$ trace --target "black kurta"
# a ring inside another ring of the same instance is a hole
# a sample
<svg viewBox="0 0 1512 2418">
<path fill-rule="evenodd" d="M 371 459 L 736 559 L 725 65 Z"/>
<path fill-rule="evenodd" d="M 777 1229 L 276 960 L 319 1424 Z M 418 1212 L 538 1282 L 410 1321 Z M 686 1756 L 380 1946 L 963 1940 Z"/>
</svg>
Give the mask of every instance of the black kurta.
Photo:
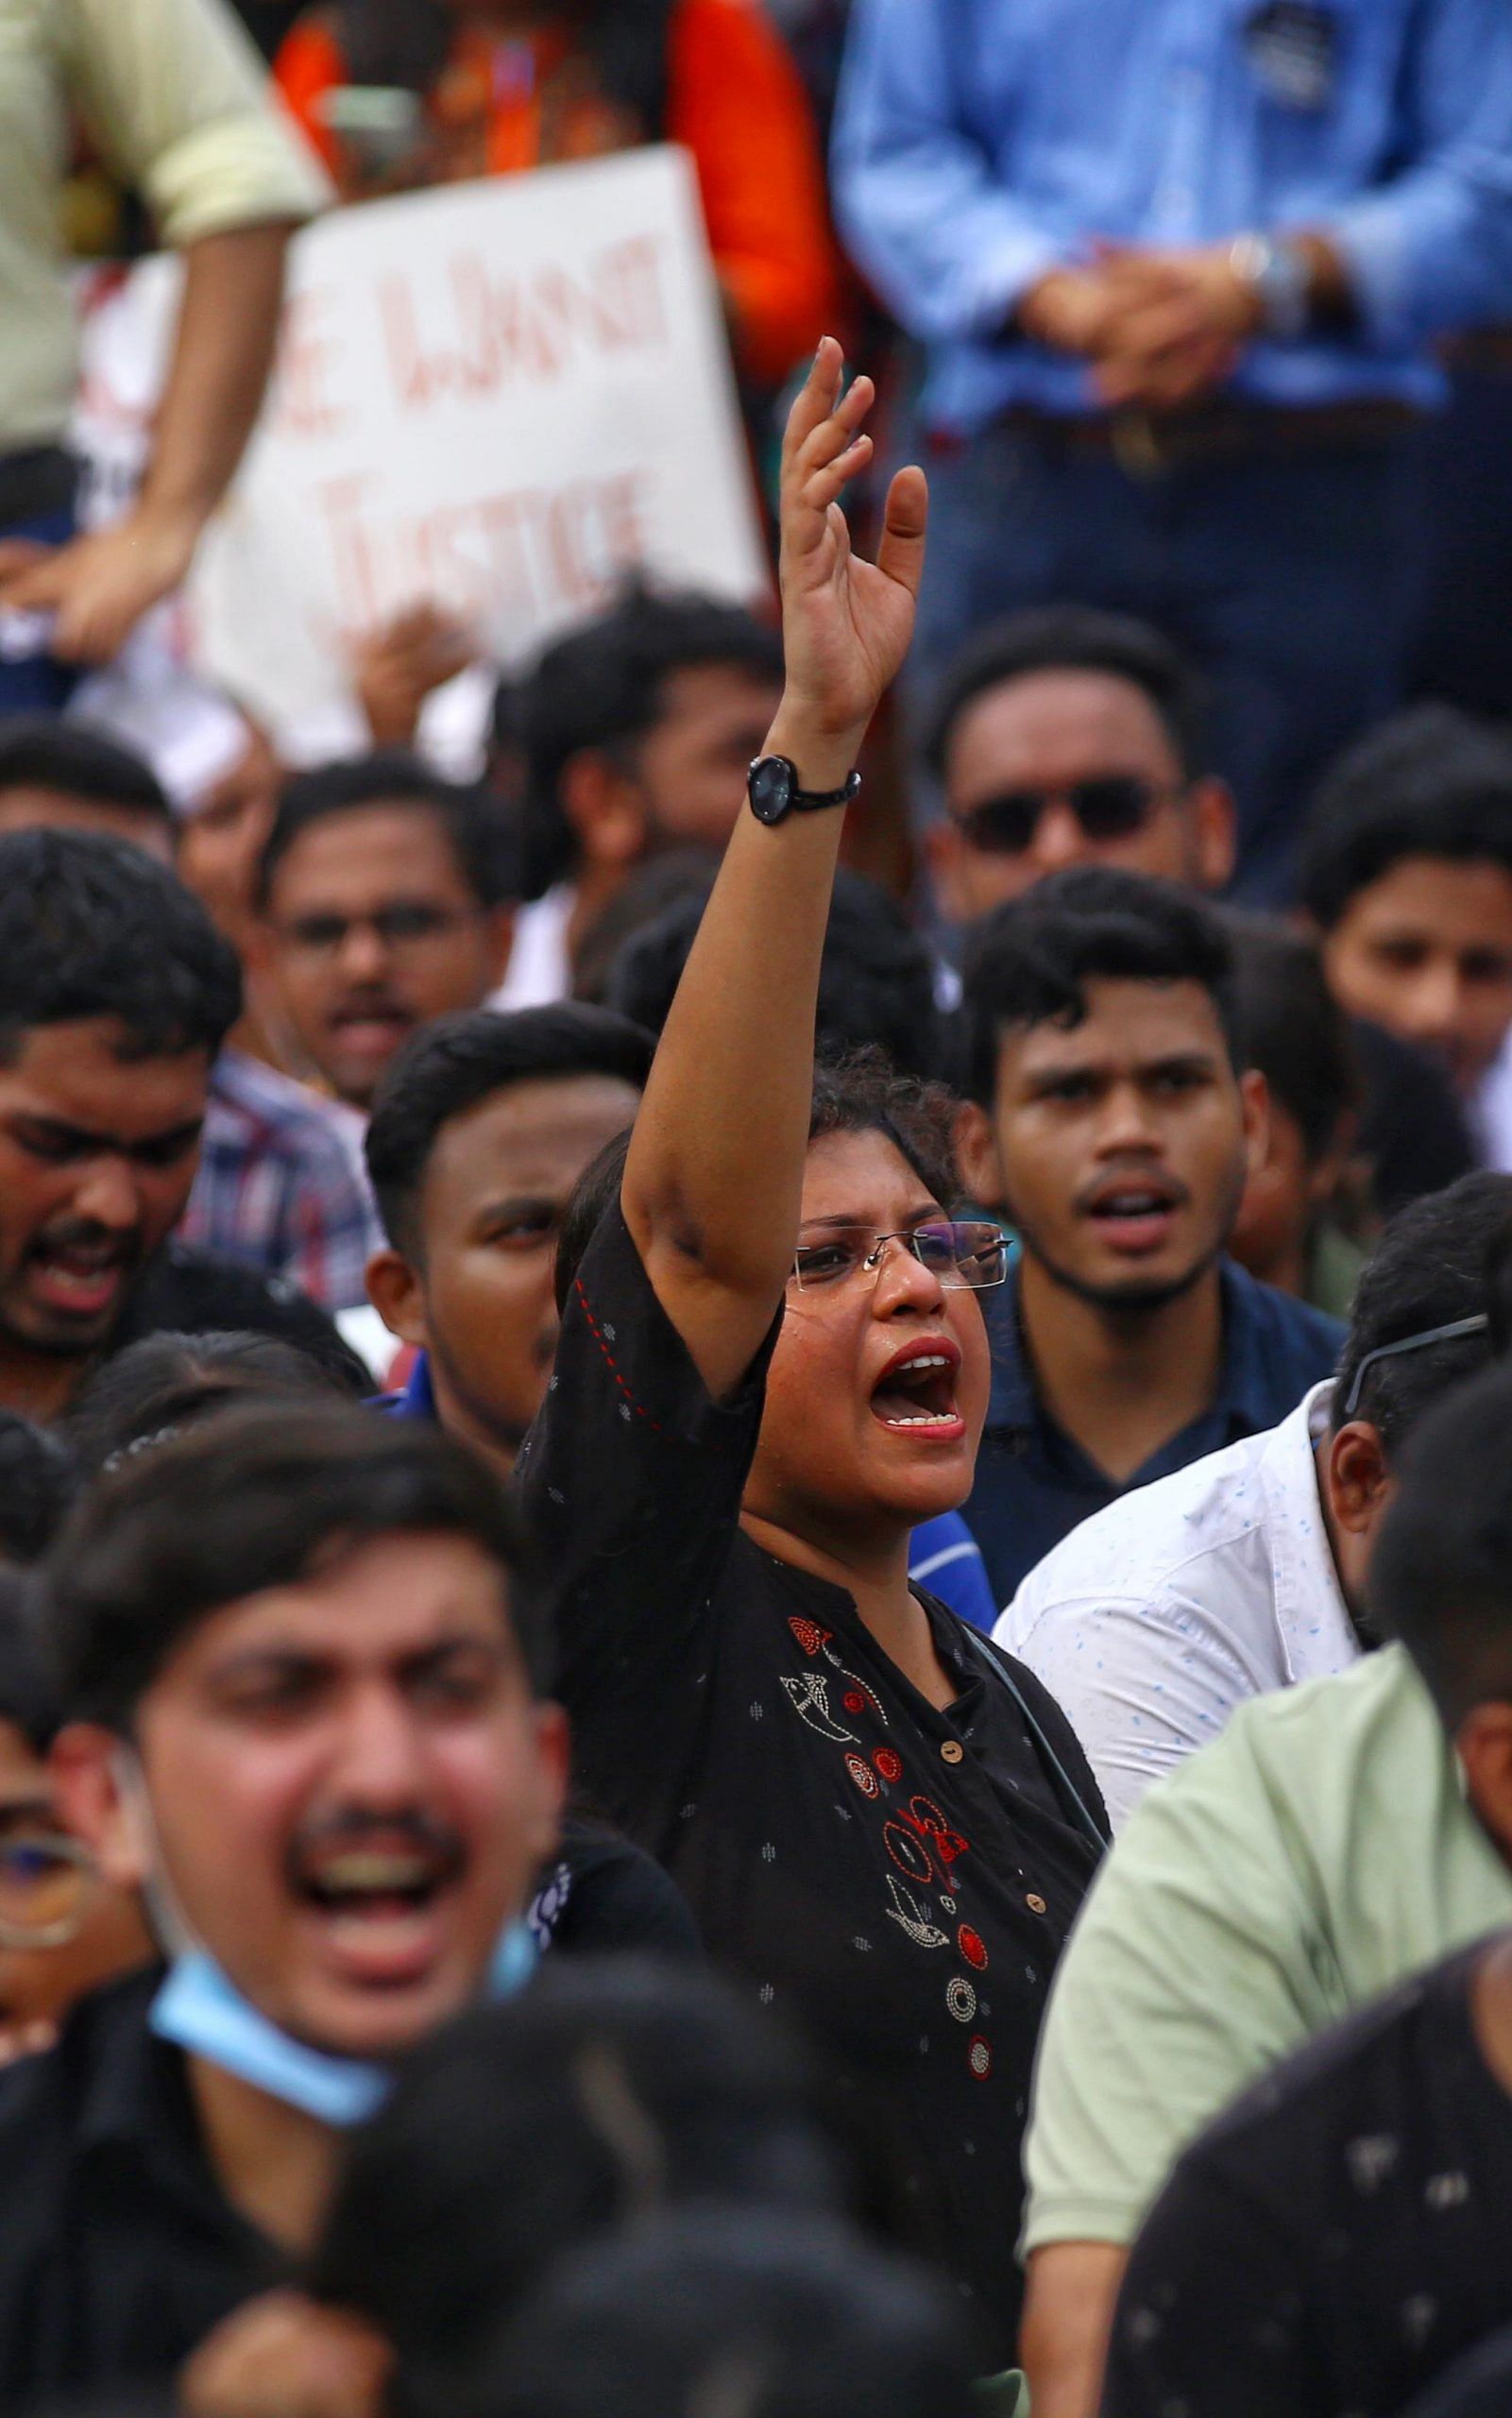
<svg viewBox="0 0 1512 2418">
<path fill-rule="evenodd" d="M 989 2359 L 1011 2356 L 1021 2290 L 1014 2252 L 1022 2195 L 1020 2150 L 1033 2054 L 1054 1966 L 1096 1863 L 1096 1850 L 1011 1690 L 954 1614 L 925 1597 L 937 1652 L 959 1690 L 946 1711 L 930 1705 L 873 1642 L 847 1592 L 765 1553 L 739 1528 L 739 1502 L 756 1444 L 773 1334 L 736 1400 L 716 1406 L 654 1293 L 617 1208 L 595 1235 L 569 1302 L 547 1404 L 521 1456 L 522 1498 L 548 1571 L 560 1581 L 562 1684 L 590 1798 L 669 1867 L 691 1904 L 710 1956 L 819 2041 L 868 2120 L 893 2127 L 929 2239 L 973 2305 Z M 1100 1815 L 1096 1786 L 1068 1724 L 1030 1673 L 1012 1665 L 1017 1684 L 1077 1793 Z"/>
</svg>

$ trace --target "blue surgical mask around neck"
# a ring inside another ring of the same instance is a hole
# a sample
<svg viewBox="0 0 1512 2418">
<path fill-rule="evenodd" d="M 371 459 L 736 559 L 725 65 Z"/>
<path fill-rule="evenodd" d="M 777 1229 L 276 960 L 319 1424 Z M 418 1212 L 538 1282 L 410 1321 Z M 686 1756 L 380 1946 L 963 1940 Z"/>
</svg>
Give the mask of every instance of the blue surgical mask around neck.
<svg viewBox="0 0 1512 2418">
<path fill-rule="evenodd" d="M 334 2129 L 346 2129 L 364 2121 L 383 2103 L 393 2083 L 389 2069 L 381 2064 L 330 2054 L 302 2043 L 279 2029 L 243 1996 L 206 1950 L 192 1945 L 176 1958 L 151 2006 L 149 2020 L 153 2033 Z M 517 1919 L 501 1934 L 483 1994 L 496 2002 L 513 1995 L 529 1980 L 537 1953 L 526 1923 Z"/>
</svg>

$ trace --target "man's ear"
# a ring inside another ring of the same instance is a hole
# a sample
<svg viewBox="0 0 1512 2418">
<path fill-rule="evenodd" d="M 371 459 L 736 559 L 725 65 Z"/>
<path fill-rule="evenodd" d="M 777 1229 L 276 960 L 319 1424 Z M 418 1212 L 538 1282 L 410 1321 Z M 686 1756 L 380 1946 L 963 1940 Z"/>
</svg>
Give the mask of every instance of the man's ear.
<svg viewBox="0 0 1512 2418">
<path fill-rule="evenodd" d="M 426 1349 L 429 1343 L 422 1282 L 412 1261 L 391 1247 L 377 1252 L 367 1262 L 365 1278 L 369 1300 L 390 1332 L 405 1343 Z"/>
<path fill-rule="evenodd" d="M 1237 809 L 1233 794 L 1226 782 L 1216 777 L 1206 777 L 1194 784 L 1189 796 L 1195 843 L 1194 877 L 1197 886 L 1210 894 L 1224 891 L 1232 875 L 1237 855 Z"/>
<path fill-rule="evenodd" d="M 1496 1699 L 1474 1707 L 1461 1724 L 1453 1739 L 1470 1800 L 1479 1817 L 1507 1860 L 1512 1862 L 1512 1704 Z"/>
<path fill-rule="evenodd" d="M 1250 1178 L 1265 1167 L 1269 1153 L 1270 1138 L 1270 1115 L 1268 1087 L 1264 1074 L 1252 1068 L 1241 1074 L 1238 1079 L 1242 1108 L 1245 1144 L 1248 1170 Z"/>
<path fill-rule="evenodd" d="M 1368 1421 L 1353 1419 L 1329 1439 L 1323 1460 L 1323 1480 L 1329 1508 L 1335 1526 L 1356 1537 L 1368 1534 L 1382 1513 L 1390 1480 L 1380 1433 Z"/>
<path fill-rule="evenodd" d="M 597 869 L 621 870 L 638 861 L 647 844 L 647 820 L 644 802 L 637 783 L 605 750 L 583 749 L 569 758 L 559 776 L 558 793 L 562 809 L 577 838 L 585 863 Z"/>
<path fill-rule="evenodd" d="M 955 1114 L 954 1142 L 957 1166 L 964 1190 L 972 1200 L 986 1208 L 1000 1210 L 1006 1205 L 1006 1189 L 993 1124 L 986 1111 L 974 1101 L 961 1101 Z"/>
<path fill-rule="evenodd" d="M 129 1785 L 125 1775 L 131 1751 L 118 1735 L 98 1723 L 72 1722 L 60 1728 L 49 1752 L 49 1771 L 57 1810 L 65 1827 L 90 1848 L 105 1880 L 128 1891 L 140 1888 L 150 1874 L 154 1858 L 150 1824 L 141 1788 Z"/>
</svg>

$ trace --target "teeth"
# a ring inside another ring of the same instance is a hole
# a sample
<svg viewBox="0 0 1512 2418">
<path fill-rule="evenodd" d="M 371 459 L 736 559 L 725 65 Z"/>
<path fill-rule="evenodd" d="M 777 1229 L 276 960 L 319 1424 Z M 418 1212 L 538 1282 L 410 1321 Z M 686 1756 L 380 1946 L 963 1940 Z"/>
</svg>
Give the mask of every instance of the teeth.
<svg viewBox="0 0 1512 2418">
<path fill-rule="evenodd" d="M 947 1368 L 950 1364 L 945 1355 L 924 1355 L 897 1363 L 889 1373 L 892 1375 L 939 1368 Z"/>
<path fill-rule="evenodd" d="M 925 1413 L 914 1415 L 889 1417 L 882 1422 L 891 1427 L 913 1427 L 950 1423 L 953 1414 Z"/>
<path fill-rule="evenodd" d="M 310 1877 L 322 1891 L 344 1894 L 373 1893 L 411 1890 L 424 1885 L 433 1877 L 429 1864 L 415 1858 L 368 1853 L 353 1854 L 331 1861 Z"/>
</svg>

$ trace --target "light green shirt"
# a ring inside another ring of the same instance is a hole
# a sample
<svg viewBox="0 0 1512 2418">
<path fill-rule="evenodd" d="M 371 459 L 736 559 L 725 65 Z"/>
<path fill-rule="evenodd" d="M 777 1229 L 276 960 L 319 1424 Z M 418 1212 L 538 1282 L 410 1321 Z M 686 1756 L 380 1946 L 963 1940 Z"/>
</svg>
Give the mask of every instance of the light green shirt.
<svg viewBox="0 0 1512 2418">
<path fill-rule="evenodd" d="M 67 426 L 76 375 L 76 333 L 60 227 L 60 194 L 69 150 L 70 110 L 75 108 L 113 169 L 142 191 L 164 244 L 178 247 L 207 234 L 269 220 L 307 218 L 329 197 L 324 175 L 276 101 L 256 51 L 224 0 L 0 0 L 0 452 L 58 440 Z"/>
<path fill-rule="evenodd" d="M 1351 1669 L 1240 1707 L 1223 1734 L 1154 1788 L 1137 1808 L 1098 1876 L 1061 1963 L 1043 2035 L 1026 2160 L 1029 2187 L 1025 2250 L 1062 2240 L 1129 2242 L 1179 2154 L 1204 2124 L 1285 2052 L 1416 1971 L 1512 1920 L 1512 1877 L 1467 1806 L 1457 1764 L 1426 1693 L 1402 1649 L 1389 1646 Z"/>
</svg>

